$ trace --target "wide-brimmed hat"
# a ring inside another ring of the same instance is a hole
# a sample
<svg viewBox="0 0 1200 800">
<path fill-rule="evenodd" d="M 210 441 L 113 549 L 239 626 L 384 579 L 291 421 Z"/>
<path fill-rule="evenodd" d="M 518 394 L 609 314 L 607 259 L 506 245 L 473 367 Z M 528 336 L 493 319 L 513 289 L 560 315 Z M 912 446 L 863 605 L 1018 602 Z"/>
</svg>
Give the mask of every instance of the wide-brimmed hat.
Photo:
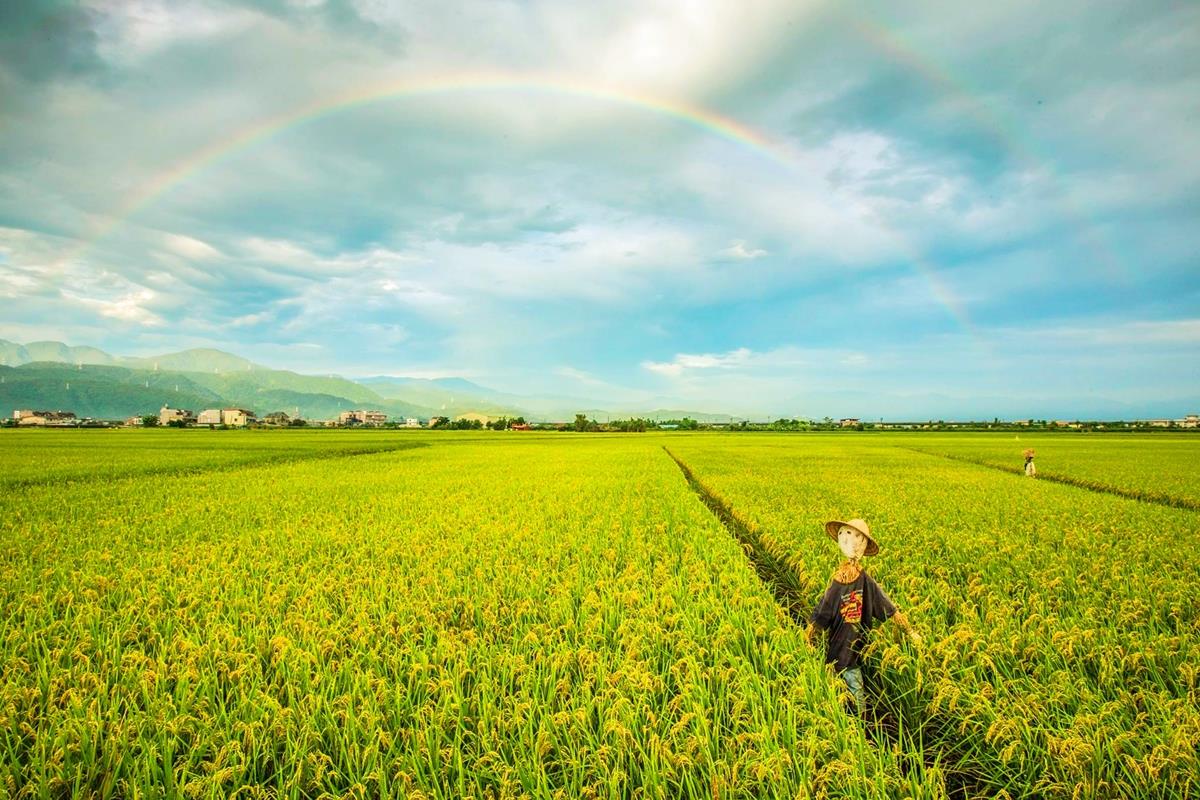
<svg viewBox="0 0 1200 800">
<path fill-rule="evenodd" d="M 879 545 L 871 536 L 869 527 L 866 521 L 860 518 L 856 518 L 845 522 L 837 520 L 830 521 L 825 524 L 825 528 L 828 535 L 836 542 L 838 538 L 838 531 L 840 527 L 845 526 L 852 528 L 862 533 L 867 540 L 867 545 L 864 556 L 873 556 L 879 552 Z"/>
</svg>

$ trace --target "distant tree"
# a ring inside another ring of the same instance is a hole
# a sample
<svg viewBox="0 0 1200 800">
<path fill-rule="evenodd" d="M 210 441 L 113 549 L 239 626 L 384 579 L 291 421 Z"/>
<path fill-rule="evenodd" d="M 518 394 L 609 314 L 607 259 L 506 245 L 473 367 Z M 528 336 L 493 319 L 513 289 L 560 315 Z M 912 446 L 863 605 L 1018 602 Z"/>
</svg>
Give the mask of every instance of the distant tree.
<svg viewBox="0 0 1200 800">
<path fill-rule="evenodd" d="M 575 431 L 582 432 L 588 430 L 589 421 L 585 414 L 577 413 L 573 425 Z"/>
<path fill-rule="evenodd" d="M 186 422 L 182 419 L 173 419 L 168 421 L 167 426 L 174 428 L 186 428 Z"/>
<path fill-rule="evenodd" d="M 288 423 L 289 427 L 304 427 L 308 424 L 304 418 L 296 417 L 291 419 Z"/>
<path fill-rule="evenodd" d="M 141 417 L 143 427 L 156 427 L 159 423 L 158 415 L 152 414 L 148 414 Z"/>
</svg>

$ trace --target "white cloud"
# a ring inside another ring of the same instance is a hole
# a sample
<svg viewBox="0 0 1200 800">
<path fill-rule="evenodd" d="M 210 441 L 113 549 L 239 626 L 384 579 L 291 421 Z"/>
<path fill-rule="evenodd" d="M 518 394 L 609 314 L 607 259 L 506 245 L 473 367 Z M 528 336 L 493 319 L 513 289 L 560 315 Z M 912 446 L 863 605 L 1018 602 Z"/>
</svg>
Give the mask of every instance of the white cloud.
<svg viewBox="0 0 1200 800">
<path fill-rule="evenodd" d="M 721 251 L 720 255 L 736 260 L 754 260 L 768 255 L 767 251 L 761 248 L 751 248 L 747 246 L 745 240 L 739 239 L 733 241 L 729 247 Z"/>
<path fill-rule="evenodd" d="M 693 354 L 679 353 L 669 362 L 642 361 L 641 366 L 645 369 L 658 374 L 673 377 L 681 376 L 688 370 L 726 369 L 744 366 L 748 364 L 753 354 L 746 348 L 740 348 L 721 354 Z"/>
<path fill-rule="evenodd" d="M 177 234 L 163 234 L 166 247 L 176 254 L 195 260 L 207 260 L 220 257 L 220 252 L 210 245 L 193 237 Z"/>
<path fill-rule="evenodd" d="M 62 296 L 80 305 L 91 309 L 103 316 L 125 322 L 129 322 L 144 326 L 160 326 L 166 322 L 163 318 L 144 306 L 156 298 L 155 293 L 148 289 L 141 289 L 107 300 L 75 294 L 66 290 L 62 292 Z"/>
<path fill-rule="evenodd" d="M 185 40 L 201 40 L 249 26 L 255 18 L 253 14 L 236 8 L 218 8 L 208 4 L 180 3 L 161 0 L 88 0 L 83 4 L 91 9 L 102 22 L 97 26 L 99 54 L 108 61 L 129 65 Z"/>
<path fill-rule="evenodd" d="M 1164 320 L 1117 321 L 1107 325 L 1036 325 L 1013 329 L 1005 329 L 1005 336 L 1078 346 L 1099 347 L 1169 345 L 1200 346 L 1200 319 L 1193 319 Z"/>
</svg>

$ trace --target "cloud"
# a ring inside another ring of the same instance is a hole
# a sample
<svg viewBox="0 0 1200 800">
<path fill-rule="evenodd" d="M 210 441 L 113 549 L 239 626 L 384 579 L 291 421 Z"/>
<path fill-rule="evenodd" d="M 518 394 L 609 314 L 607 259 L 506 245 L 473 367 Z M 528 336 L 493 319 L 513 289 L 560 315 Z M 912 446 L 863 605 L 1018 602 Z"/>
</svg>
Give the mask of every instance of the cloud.
<svg viewBox="0 0 1200 800">
<path fill-rule="evenodd" d="M 739 239 L 733 241 L 729 247 L 721 251 L 721 255 L 734 260 L 752 260 L 761 258 L 769 254 L 766 250 L 759 248 L 751 248 L 747 247 L 745 240 Z"/>
<path fill-rule="evenodd" d="M 220 257 L 221 253 L 210 245 L 197 239 L 188 236 L 176 234 L 165 234 L 164 238 L 166 247 L 173 252 L 190 259 L 197 260 L 207 260 Z"/>
<path fill-rule="evenodd" d="M 159 326 L 165 323 L 164 319 L 147 308 L 146 305 L 155 299 L 155 293 L 147 289 L 140 289 L 109 300 L 79 295 L 63 289 L 62 296 L 80 305 L 94 310 L 102 316 L 143 326 Z"/>
<path fill-rule="evenodd" d="M 96 15 L 86 7 L 49 0 L 30 0 L 17 3 L 0 3 L 0 73 L 11 72 L 25 80 L 35 82 L 90 73 L 100 68 L 102 63 L 96 52 L 98 39 L 95 30 Z"/>
<path fill-rule="evenodd" d="M 658 374 L 670 377 L 677 377 L 691 370 L 725 369 L 743 366 L 748 363 L 752 355 L 751 351 L 746 348 L 740 348 L 723 354 L 693 354 L 679 353 L 669 362 L 642 361 L 642 368 Z"/>
</svg>

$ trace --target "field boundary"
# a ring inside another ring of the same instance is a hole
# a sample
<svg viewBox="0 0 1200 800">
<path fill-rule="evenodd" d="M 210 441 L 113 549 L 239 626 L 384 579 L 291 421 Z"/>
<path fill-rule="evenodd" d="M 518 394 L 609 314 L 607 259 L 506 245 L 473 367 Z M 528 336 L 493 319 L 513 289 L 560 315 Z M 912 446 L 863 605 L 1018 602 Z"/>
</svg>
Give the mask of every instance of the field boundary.
<svg viewBox="0 0 1200 800">
<path fill-rule="evenodd" d="M 276 466 L 307 461 L 327 460 L 397 452 L 406 450 L 430 447 L 428 442 L 406 442 L 397 445 L 378 448 L 352 448 L 333 451 L 307 452 L 300 454 L 274 454 L 268 457 L 203 466 L 186 466 L 141 469 L 110 475 L 70 475 L 45 478 L 20 478 L 0 481 L 0 490 L 14 490 L 51 486 L 61 486 L 94 481 L 99 477 L 106 481 L 116 481 L 149 477 L 179 477 L 232 471 L 263 466 Z"/>
<path fill-rule="evenodd" d="M 1034 479 L 1066 485 L 1090 491 L 1163 506 L 1193 511 L 1200 511 L 1200 502 L 1162 493 L 1133 490 L 1055 473 L 1039 472 Z M 1009 467 L 969 457 L 897 445 L 898 448 L 925 455 L 984 467 L 1024 477 L 1023 470 L 1019 467 Z"/>
<path fill-rule="evenodd" d="M 734 537 L 751 563 L 760 579 L 771 591 L 779 605 L 784 608 L 795 625 L 806 626 L 812 607 L 812 598 L 823 588 L 804 585 L 792 569 L 768 550 L 753 529 L 732 510 L 724 500 L 697 479 L 689 466 L 664 445 L 663 449 L 679 468 L 691 489 Z"/>
</svg>

